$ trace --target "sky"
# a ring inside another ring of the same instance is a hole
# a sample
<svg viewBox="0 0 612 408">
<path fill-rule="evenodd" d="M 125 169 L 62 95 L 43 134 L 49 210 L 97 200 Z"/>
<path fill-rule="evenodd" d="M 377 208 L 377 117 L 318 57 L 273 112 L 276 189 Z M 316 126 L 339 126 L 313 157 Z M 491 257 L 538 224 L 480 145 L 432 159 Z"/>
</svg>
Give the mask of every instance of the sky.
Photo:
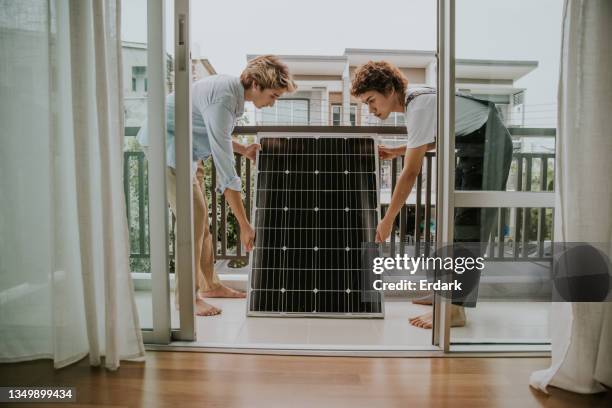
<svg viewBox="0 0 612 408">
<path fill-rule="evenodd" d="M 430 0 L 234 0 L 214 1 L 206 0 L 192 0 L 192 57 L 208 58 L 218 72 L 238 76 L 246 64 L 246 54 L 290 54 L 341 55 L 346 48 L 404 49 L 409 50 L 436 50 L 436 0 Z M 535 126 L 554 126 L 560 47 L 563 0 L 456 0 L 456 58 L 537 60 L 540 66 L 515 84 L 526 89 L 527 124 Z M 122 0 L 122 36 L 124 40 L 146 42 L 146 0 Z M 172 53 L 173 30 L 172 26 L 173 0 L 166 0 L 167 19 L 166 30 L 168 52 Z"/>
</svg>

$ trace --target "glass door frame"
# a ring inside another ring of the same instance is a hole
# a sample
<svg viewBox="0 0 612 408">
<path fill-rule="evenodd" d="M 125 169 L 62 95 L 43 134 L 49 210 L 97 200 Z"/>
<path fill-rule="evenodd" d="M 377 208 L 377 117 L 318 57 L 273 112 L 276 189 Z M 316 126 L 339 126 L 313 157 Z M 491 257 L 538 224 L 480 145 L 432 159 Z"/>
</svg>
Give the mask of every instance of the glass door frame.
<svg viewBox="0 0 612 408">
<path fill-rule="evenodd" d="M 166 0 L 148 0 L 147 5 L 147 42 L 148 78 L 147 123 L 149 135 L 149 219 L 156 221 L 149 224 L 152 291 L 152 329 L 142 329 L 143 339 L 146 344 L 169 344 L 172 340 L 195 341 L 194 292 L 193 223 L 191 169 L 192 144 L 191 129 L 191 68 L 189 48 L 190 18 L 190 0 L 174 0 L 175 102 L 175 117 L 177 224 L 175 275 L 180 276 L 174 283 L 179 284 L 179 328 L 173 330 L 171 326 L 170 283 L 168 265 L 168 211 L 166 187 L 166 93 L 165 10 Z"/>
<path fill-rule="evenodd" d="M 149 175 L 150 195 L 150 219 L 164 219 L 164 223 L 151 223 L 151 270 L 153 282 L 153 331 L 143 331 L 145 343 L 168 344 L 172 341 L 196 341 L 194 309 L 193 218 L 191 176 L 191 93 L 190 22 L 191 0 L 174 0 L 175 98 L 175 129 L 177 188 L 177 258 L 176 273 L 179 277 L 179 300 L 180 326 L 178 330 L 170 329 L 170 291 L 168 270 L 167 215 L 165 180 L 165 132 L 166 124 L 165 105 L 164 0 L 148 0 L 149 73 L 148 125 L 151 132 L 151 163 L 159 163 L 158 167 L 150 166 Z M 476 206 L 481 207 L 533 206 L 537 207 L 554 206 L 554 193 L 454 191 L 455 155 L 454 121 L 455 111 L 455 0 L 437 0 L 437 43 L 438 135 L 436 147 L 437 166 L 436 229 L 436 248 L 453 241 L 454 227 L 454 213 L 456 208 Z M 435 295 L 433 308 L 434 322 L 432 333 L 432 345 L 442 354 L 451 353 L 450 300 Z M 431 354 L 431 350 L 422 352 Z"/>
<path fill-rule="evenodd" d="M 172 340 L 183 341 L 196 341 L 195 320 L 195 302 L 193 222 L 192 160 L 192 120 L 191 87 L 192 81 L 190 48 L 191 12 L 191 0 L 174 0 L 175 98 L 175 143 L 176 165 L 176 250 L 175 283 L 178 287 L 180 328 L 172 331 Z"/>
<path fill-rule="evenodd" d="M 453 239 L 454 227 L 453 223 L 454 199 L 454 166 L 454 136 L 454 107 L 455 69 L 454 18 L 455 4 L 454 0 L 437 0 L 437 51 L 436 55 L 437 63 L 437 105 L 438 109 L 437 122 L 438 132 L 436 146 L 437 169 L 436 176 L 436 248 L 440 248 Z M 445 353 L 450 352 L 450 310 L 451 302 L 445 297 L 434 295 L 433 310 L 434 317 L 432 335 L 432 344 L 438 347 Z"/>
<path fill-rule="evenodd" d="M 455 173 L 455 66 L 456 62 L 455 53 L 456 22 L 455 17 L 456 0 L 438 0 L 437 15 L 437 40 L 438 120 L 438 134 L 436 147 L 437 167 L 437 184 L 436 245 L 438 249 L 454 240 L 454 214 L 456 208 L 468 208 L 472 207 L 489 208 L 519 207 L 555 207 L 555 192 L 465 191 L 455 191 L 454 185 Z M 439 347 L 446 353 L 461 351 L 479 352 L 478 343 L 469 349 L 451 350 L 450 310 L 451 300 L 435 295 L 434 304 L 434 319 L 433 344 Z M 506 351 L 542 351 L 542 347 L 525 348 L 518 345 L 509 346 L 500 344 L 499 348 L 488 348 L 489 352 Z"/>
<path fill-rule="evenodd" d="M 175 93 L 175 128 L 177 187 L 177 217 L 176 274 L 181 277 L 175 281 L 179 286 L 179 303 L 180 325 L 178 330 L 170 330 L 170 290 L 168 270 L 167 215 L 166 181 L 165 138 L 166 119 L 165 108 L 165 57 L 164 53 L 165 25 L 165 0 L 148 0 L 148 56 L 149 74 L 148 125 L 151 132 L 151 163 L 160 163 L 149 168 L 150 197 L 150 219 L 164 219 L 164 223 L 150 223 L 151 247 L 151 266 L 153 297 L 153 330 L 142 330 L 145 343 L 168 344 L 173 340 L 184 341 L 196 340 L 194 312 L 193 217 L 191 179 L 191 149 L 192 145 L 191 128 L 191 76 L 190 71 L 191 61 L 189 49 L 191 0 L 174 0 Z M 453 225 L 443 221 L 451 219 L 454 209 L 454 185 L 448 181 L 454 179 L 454 166 L 447 165 L 454 162 L 454 138 L 449 136 L 454 133 L 454 98 L 450 97 L 454 88 L 454 0 L 437 0 L 437 32 L 438 122 L 439 136 L 437 146 L 437 209 L 437 245 L 441 245 L 453 236 Z M 434 329 L 432 333 L 432 345 L 445 353 L 449 351 L 450 337 L 450 301 L 436 296 L 434 302 Z"/>
<path fill-rule="evenodd" d="M 149 153 L 148 170 L 149 204 L 150 267 L 152 291 L 152 329 L 142 329 L 143 341 L 149 344 L 168 344 L 171 339 L 170 290 L 168 268 L 168 234 L 166 184 L 166 157 L 165 134 L 166 124 L 165 101 L 165 88 L 166 60 L 164 43 L 165 37 L 164 0 L 150 0 L 147 4 L 147 55 L 148 75 L 147 124 L 149 135 Z"/>
</svg>

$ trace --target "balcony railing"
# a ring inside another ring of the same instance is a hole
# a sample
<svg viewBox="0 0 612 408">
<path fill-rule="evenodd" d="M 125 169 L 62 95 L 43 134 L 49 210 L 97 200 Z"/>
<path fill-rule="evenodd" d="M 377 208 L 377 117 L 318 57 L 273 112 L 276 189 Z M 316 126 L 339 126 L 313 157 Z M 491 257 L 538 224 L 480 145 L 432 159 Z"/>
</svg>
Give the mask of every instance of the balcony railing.
<svg viewBox="0 0 612 408">
<path fill-rule="evenodd" d="M 497 208 L 497 218 L 496 227 L 489 239 L 489 250 L 485 258 L 493 260 L 522 260 L 536 261 L 549 259 L 548 248 L 553 241 L 552 228 L 554 208 L 525 208 Z M 427 151 L 421 172 L 418 176 L 413 191 L 414 205 L 410 201 L 403 206 L 394 223 L 389 244 L 389 256 L 404 255 L 407 246 L 413 246 L 416 254 L 430 255 L 430 250 L 435 241 L 435 201 L 432 196 L 435 192 L 435 154 Z M 514 182 L 516 191 L 539 192 L 552 191 L 553 180 L 549 178 L 549 169 L 554 169 L 554 153 L 514 153 L 512 166 L 508 182 Z M 394 190 L 404 164 L 404 156 L 390 160 L 391 180 L 390 196 Z M 534 163 L 539 163 L 539 176 L 535 184 L 533 174 Z M 389 203 L 381 203 L 381 213 L 383 217 L 388 207 Z M 534 232 L 532 221 L 534 214 L 537 218 Z M 386 164 L 383 160 L 380 164 L 379 174 Z"/>
<path fill-rule="evenodd" d="M 143 151 L 125 151 L 123 168 L 124 190 L 125 195 L 130 247 L 130 260 L 132 271 L 136 271 L 140 272 L 149 270 L 149 253 L 148 202 L 147 164 Z"/>
<path fill-rule="evenodd" d="M 554 208 L 497 208 L 497 227 L 490 239 L 491 246 L 487 255 L 490 260 L 527 259 L 531 261 L 548 258 L 547 247 L 552 241 L 552 220 Z M 435 153 L 428 152 L 410 198 L 402 208 L 394 224 L 390 240 L 390 255 L 404 254 L 407 247 L 414 245 L 416 253 L 428 255 L 435 239 Z M 148 241 L 148 197 L 146 159 L 141 151 L 125 151 L 124 156 L 124 185 L 130 235 L 132 270 L 148 271 L 149 246 Z M 211 228 L 217 260 L 229 260 L 241 264 L 248 263 L 248 257 L 239 244 L 239 227 L 224 198 L 211 187 L 209 200 Z M 552 171 L 554 167 L 554 153 L 527 153 L 515 152 L 508 183 L 509 190 L 522 191 L 552 191 Z M 405 128 L 313 127 L 314 126 L 284 128 L 272 127 L 244 127 L 235 129 L 238 134 L 254 134 L 260 131 L 289 131 L 367 133 L 377 133 L 384 137 L 405 132 Z M 247 217 L 251 216 L 253 175 L 251 161 L 236 154 L 236 170 L 243 180 L 243 195 Z M 387 191 L 389 198 L 396 185 L 398 176 L 403 166 L 404 157 L 387 161 L 381 161 L 379 171 L 387 170 L 391 180 Z M 170 269 L 173 269 L 175 218 L 169 213 L 170 234 L 169 238 Z M 531 131 L 533 135 L 554 136 L 554 129 L 539 129 Z M 212 165 L 207 184 L 215 186 L 215 171 Z M 381 212 L 383 216 L 388 207 L 388 203 L 381 203 Z M 528 137 L 530 132 L 520 129 L 520 137 Z"/>
</svg>

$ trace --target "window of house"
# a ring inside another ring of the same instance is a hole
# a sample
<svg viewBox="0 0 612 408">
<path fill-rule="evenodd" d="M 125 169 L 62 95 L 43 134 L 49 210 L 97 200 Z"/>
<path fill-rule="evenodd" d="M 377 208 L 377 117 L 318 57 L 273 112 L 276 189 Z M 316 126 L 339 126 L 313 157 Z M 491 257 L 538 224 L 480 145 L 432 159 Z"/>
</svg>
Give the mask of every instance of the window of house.
<svg viewBox="0 0 612 408">
<path fill-rule="evenodd" d="M 513 101 L 513 105 L 522 105 L 524 102 L 524 91 L 522 91 L 512 95 Z"/>
<path fill-rule="evenodd" d="M 382 121 L 382 125 L 385 126 L 398 126 L 405 125 L 405 116 L 403 113 L 397 112 L 392 112 L 386 119 Z"/>
<path fill-rule="evenodd" d="M 332 125 L 335 126 L 340 126 L 342 123 L 342 106 L 337 104 L 335 104 L 331 106 L 332 110 Z"/>
<path fill-rule="evenodd" d="M 146 73 L 146 66 L 132 66 L 132 92 L 140 92 L 138 91 L 147 92 Z"/>
<path fill-rule="evenodd" d="M 296 125 L 309 125 L 309 100 L 305 99 L 280 99 L 271 107 L 262 108 L 262 124 L 265 125 L 275 124 Z"/>
<path fill-rule="evenodd" d="M 343 112 L 342 105 L 338 104 L 332 104 L 331 108 L 332 110 L 332 126 L 338 126 L 342 125 L 342 118 Z M 351 104 L 350 106 L 349 119 L 351 126 L 356 126 L 357 108 L 357 104 Z"/>
<path fill-rule="evenodd" d="M 391 112 L 387 119 L 382 120 L 375 116 L 370 113 L 367 105 L 363 104 L 362 107 L 361 119 L 361 123 L 366 126 L 406 126 L 405 117 L 404 113 L 396 112 Z"/>
</svg>

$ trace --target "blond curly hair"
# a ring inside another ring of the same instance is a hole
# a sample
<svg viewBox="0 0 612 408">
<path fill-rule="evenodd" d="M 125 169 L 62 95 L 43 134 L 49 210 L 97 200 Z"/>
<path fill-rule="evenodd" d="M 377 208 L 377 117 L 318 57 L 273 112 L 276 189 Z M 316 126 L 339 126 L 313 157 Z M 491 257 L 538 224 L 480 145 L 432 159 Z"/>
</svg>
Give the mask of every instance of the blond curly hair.
<svg viewBox="0 0 612 408">
<path fill-rule="evenodd" d="M 288 67 L 283 63 L 275 55 L 263 55 L 250 60 L 240 76 L 240 79 L 245 89 L 250 88 L 253 83 L 257 84 L 262 90 L 267 89 L 282 89 L 288 92 L 293 92 L 298 88 L 290 75 Z"/>
</svg>

